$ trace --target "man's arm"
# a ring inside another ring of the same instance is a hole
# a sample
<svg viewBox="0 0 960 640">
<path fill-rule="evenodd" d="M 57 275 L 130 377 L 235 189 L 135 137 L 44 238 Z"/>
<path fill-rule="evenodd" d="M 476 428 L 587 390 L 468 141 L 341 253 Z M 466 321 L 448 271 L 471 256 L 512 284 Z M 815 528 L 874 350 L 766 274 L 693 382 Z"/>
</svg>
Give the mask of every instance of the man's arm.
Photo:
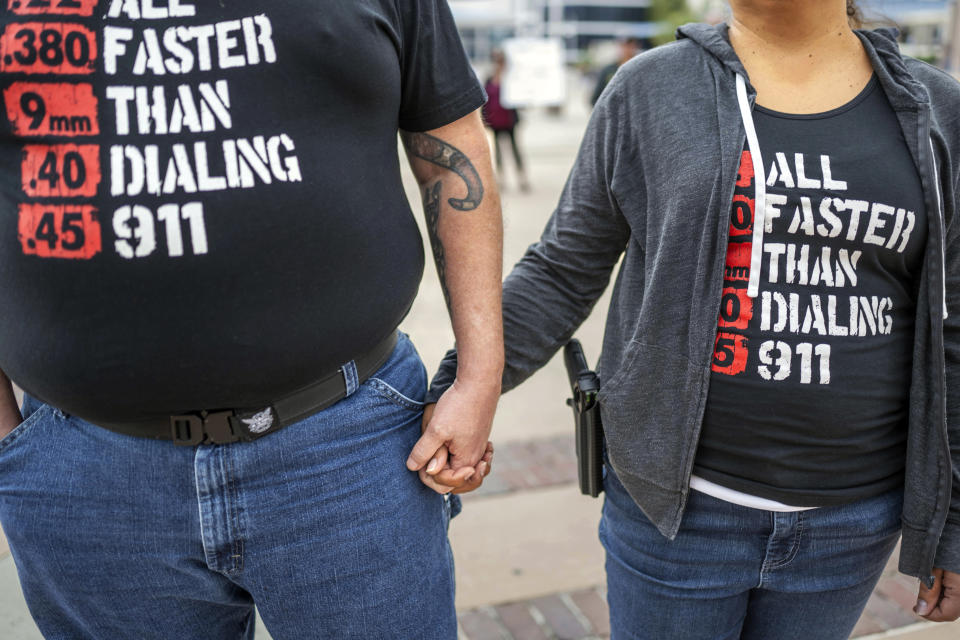
<svg viewBox="0 0 960 640">
<path fill-rule="evenodd" d="M 459 355 L 454 383 L 425 414 L 425 427 L 406 464 L 412 470 L 421 470 L 437 456 L 429 471 L 435 475 L 445 466 L 450 468 L 441 478 L 458 486 L 471 476 L 484 456 L 498 398 L 503 367 L 503 335 L 501 313 L 502 247 L 502 223 L 499 197 L 494 181 L 487 138 L 478 111 L 448 125 L 426 132 L 400 132 L 412 169 L 420 185 L 429 236 L 440 281 L 451 318 Z"/>
<path fill-rule="evenodd" d="M 11 383 L 3 371 L 0 371 L 0 438 L 4 437 L 14 429 L 22 420 L 21 415 L 14 394 Z"/>
</svg>

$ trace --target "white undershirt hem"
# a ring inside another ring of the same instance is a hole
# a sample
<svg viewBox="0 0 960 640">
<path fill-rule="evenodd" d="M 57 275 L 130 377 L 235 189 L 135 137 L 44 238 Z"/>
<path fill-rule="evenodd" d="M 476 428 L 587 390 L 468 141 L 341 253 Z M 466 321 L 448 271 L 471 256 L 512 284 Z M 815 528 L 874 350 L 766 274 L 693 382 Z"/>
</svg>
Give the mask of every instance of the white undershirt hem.
<svg viewBox="0 0 960 640">
<path fill-rule="evenodd" d="M 776 512 L 797 512 L 810 510 L 818 507 L 800 507 L 788 505 L 775 501 L 751 495 L 727 488 L 693 475 L 690 484 L 690 488 L 718 499 L 745 507 Z"/>
</svg>

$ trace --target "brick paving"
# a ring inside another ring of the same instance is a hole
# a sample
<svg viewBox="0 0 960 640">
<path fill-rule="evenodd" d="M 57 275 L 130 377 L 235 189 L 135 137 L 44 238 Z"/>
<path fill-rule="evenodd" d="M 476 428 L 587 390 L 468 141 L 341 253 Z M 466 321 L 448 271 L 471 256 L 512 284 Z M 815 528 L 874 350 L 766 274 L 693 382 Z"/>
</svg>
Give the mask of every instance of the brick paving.
<svg viewBox="0 0 960 640">
<path fill-rule="evenodd" d="M 484 481 L 483 485 L 476 491 L 463 495 L 464 500 L 470 500 L 530 489 L 537 489 L 568 484 L 577 482 L 577 473 L 575 447 L 571 429 L 571 435 L 550 437 L 496 445 L 493 463 L 493 471 Z"/>
<path fill-rule="evenodd" d="M 598 588 L 547 595 L 526 601 L 479 608 L 461 612 L 459 616 L 461 640 L 596 640 L 609 638 L 605 592 Z"/>
</svg>

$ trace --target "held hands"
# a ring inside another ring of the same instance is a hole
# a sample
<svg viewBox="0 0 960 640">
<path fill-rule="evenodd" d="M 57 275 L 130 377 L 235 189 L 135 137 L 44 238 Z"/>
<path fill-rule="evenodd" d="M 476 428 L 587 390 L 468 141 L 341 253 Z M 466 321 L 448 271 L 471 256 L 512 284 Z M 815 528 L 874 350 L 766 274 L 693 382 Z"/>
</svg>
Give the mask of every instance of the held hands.
<svg viewBox="0 0 960 640">
<path fill-rule="evenodd" d="M 935 568 L 933 573 L 935 580 L 933 587 L 929 589 L 922 583 L 919 588 L 918 599 L 914 612 L 927 620 L 938 622 L 948 622 L 957 620 L 960 616 L 960 574 Z"/>
<path fill-rule="evenodd" d="M 438 493 L 443 494 L 451 493 L 456 494 L 462 494 L 475 490 L 481 486 L 485 477 L 492 471 L 493 443 L 488 441 L 484 455 L 472 474 L 461 480 L 457 473 L 467 474 L 462 471 L 454 472 L 448 467 L 440 468 L 438 464 L 429 474 L 424 468 L 418 471 L 419 478 L 423 484 Z M 433 405 L 429 405 L 432 411 Z"/>
<path fill-rule="evenodd" d="M 425 484 L 439 493 L 463 493 L 478 488 L 491 469 L 493 446 L 488 440 L 500 391 L 499 383 L 485 386 L 463 383 L 458 379 L 441 397 L 436 405 L 427 405 L 424 411 L 422 436 L 413 449 L 407 461 L 407 468 L 418 473 Z"/>
</svg>

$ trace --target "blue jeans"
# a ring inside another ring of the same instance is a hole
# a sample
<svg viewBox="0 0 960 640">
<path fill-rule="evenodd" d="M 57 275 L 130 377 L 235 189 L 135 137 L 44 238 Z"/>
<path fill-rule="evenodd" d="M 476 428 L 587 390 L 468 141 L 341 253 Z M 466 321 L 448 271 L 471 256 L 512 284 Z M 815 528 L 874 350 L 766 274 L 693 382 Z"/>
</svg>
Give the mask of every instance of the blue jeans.
<svg viewBox="0 0 960 640">
<path fill-rule="evenodd" d="M 777 513 L 739 506 L 692 491 L 678 536 L 672 542 L 661 535 L 635 504 L 614 474 L 608 470 L 604 484 L 606 497 L 599 531 L 605 548 L 612 640 L 640 639 L 661 640 L 846 640 L 854 627 L 899 538 L 902 497 L 901 489 L 851 504 L 796 513 Z"/>
<path fill-rule="evenodd" d="M 427 374 L 412 344 L 402 335 L 395 351 L 380 370 L 336 405 L 254 442 L 188 447 L 116 434 L 29 399 L 24 405 L 25 422 L 0 442 L 0 513 L 31 613 L 46 638 L 150 639 L 253 638 L 255 604 L 275 640 L 313 638 L 423 638 L 456 639 L 453 562 L 446 534 L 452 502 L 422 486 L 416 474 L 405 469 L 405 461 L 419 434 Z"/>
</svg>

